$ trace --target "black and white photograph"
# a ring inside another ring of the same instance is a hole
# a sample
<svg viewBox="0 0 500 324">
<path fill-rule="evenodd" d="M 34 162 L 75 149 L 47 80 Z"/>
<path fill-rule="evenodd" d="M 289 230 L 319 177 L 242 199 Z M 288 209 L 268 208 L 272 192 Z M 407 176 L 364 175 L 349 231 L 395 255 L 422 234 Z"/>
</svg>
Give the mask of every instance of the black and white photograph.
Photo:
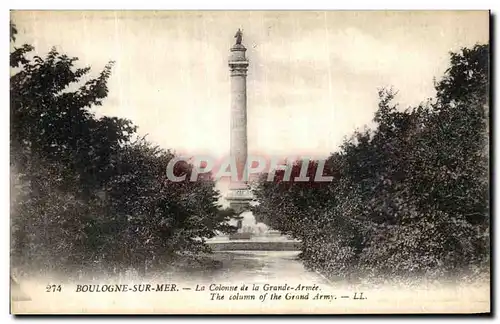
<svg viewBox="0 0 500 324">
<path fill-rule="evenodd" d="M 490 30 L 491 16 L 488 10 L 308 10 L 147 10 L 10 10 L 10 313 L 15 315 L 56 314 L 175 315 L 338 314 L 490 314 L 491 217 L 490 196 Z"/>
</svg>

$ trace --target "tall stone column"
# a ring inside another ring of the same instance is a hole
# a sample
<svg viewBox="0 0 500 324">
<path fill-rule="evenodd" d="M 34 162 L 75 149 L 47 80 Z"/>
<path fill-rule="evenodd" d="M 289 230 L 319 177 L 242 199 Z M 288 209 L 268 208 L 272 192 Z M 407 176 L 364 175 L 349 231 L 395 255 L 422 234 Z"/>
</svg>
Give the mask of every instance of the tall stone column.
<svg viewBox="0 0 500 324">
<path fill-rule="evenodd" d="M 246 164 L 248 155 L 247 128 L 247 102 L 246 83 L 247 71 L 249 63 L 245 56 L 246 48 L 241 44 L 242 34 L 239 29 L 236 36 L 236 43 L 230 50 L 229 64 L 231 81 L 231 107 L 230 142 L 230 157 L 235 160 L 238 177 L 238 181 L 231 181 L 229 194 L 227 198 L 232 206 L 236 209 L 240 211 L 246 207 L 252 198 L 247 182 Z"/>
</svg>

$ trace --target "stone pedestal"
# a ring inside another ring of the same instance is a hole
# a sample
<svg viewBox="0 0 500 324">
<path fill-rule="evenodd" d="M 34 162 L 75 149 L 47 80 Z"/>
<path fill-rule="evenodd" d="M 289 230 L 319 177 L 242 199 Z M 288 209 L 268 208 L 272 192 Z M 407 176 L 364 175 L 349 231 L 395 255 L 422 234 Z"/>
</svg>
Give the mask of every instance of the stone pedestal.
<svg viewBox="0 0 500 324">
<path fill-rule="evenodd" d="M 229 202 L 231 208 L 235 210 L 235 212 L 239 214 L 243 212 L 248 210 L 250 206 L 250 203 L 253 199 L 253 195 L 249 187 L 244 187 L 240 188 L 230 188 L 230 189 L 226 198 Z"/>
</svg>

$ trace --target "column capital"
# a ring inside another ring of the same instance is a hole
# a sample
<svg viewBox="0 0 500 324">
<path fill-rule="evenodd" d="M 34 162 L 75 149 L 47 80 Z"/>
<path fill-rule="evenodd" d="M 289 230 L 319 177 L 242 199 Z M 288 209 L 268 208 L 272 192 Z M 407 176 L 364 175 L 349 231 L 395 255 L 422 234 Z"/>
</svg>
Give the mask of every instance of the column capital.
<svg viewBox="0 0 500 324">
<path fill-rule="evenodd" d="M 246 76 L 249 64 L 249 62 L 245 60 L 246 61 L 229 61 L 230 73 L 231 71 L 231 76 Z"/>
<path fill-rule="evenodd" d="M 230 50 L 229 63 L 230 67 L 232 65 L 244 65 L 248 66 L 248 60 L 247 60 L 245 55 L 246 49 L 243 45 L 239 44 L 235 44 Z"/>
<path fill-rule="evenodd" d="M 246 47 L 241 44 L 236 44 L 232 46 L 230 50 L 233 51 L 243 51 L 243 52 L 247 50 Z"/>
</svg>

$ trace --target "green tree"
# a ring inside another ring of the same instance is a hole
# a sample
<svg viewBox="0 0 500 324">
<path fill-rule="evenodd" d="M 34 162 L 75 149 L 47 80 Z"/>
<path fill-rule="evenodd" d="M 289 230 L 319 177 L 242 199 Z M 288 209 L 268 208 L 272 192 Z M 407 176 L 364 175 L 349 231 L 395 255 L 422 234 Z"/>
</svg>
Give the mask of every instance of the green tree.
<svg viewBox="0 0 500 324">
<path fill-rule="evenodd" d="M 56 266 L 55 257 L 68 261 L 84 253 L 81 249 L 93 213 L 97 212 L 95 203 L 97 190 L 102 188 L 112 172 L 110 158 L 131 136 L 135 129 L 129 121 L 116 118 L 96 118 L 90 109 L 101 104 L 107 93 L 106 83 L 111 71 L 111 64 L 107 65 L 97 78 L 82 82 L 91 68 L 75 68 L 76 59 L 59 53 L 54 47 L 44 59 L 30 54 L 33 49 L 29 44 L 18 48 L 12 45 L 11 58 L 10 98 L 11 120 L 11 172 L 15 172 L 17 184 L 13 189 L 19 203 L 13 210 L 13 220 L 14 252 L 31 254 L 21 259 Z M 11 40 L 15 42 L 17 30 L 11 23 Z"/>
<path fill-rule="evenodd" d="M 332 277 L 347 277 L 351 275 L 380 277 L 448 276 L 468 270 L 478 270 L 489 262 L 488 153 L 488 45 L 477 45 L 470 49 L 464 49 L 451 55 L 451 66 L 436 86 L 437 95 L 435 99 L 403 111 L 394 102 L 395 93 L 391 90 L 379 90 L 379 108 L 374 117 L 376 128 L 363 132 L 355 132 L 328 161 L 330 172 L 335 175 L 333 183 L 316 188 L 297 183 L 288 186 L 261 181 L 257 191 L 261 209 L 278 229 L 303 240 L 302 256 L 306 264 Z"/>
<path fill-rule="evenodd" d="M 96 117 L 93 110 L 102 104 L 108 93 L 107 83 L 111 72 L 111 61 L 96 78 L 89 78 L 90 67 L 77 67 L 78 60 L 59 53 L 54 47 L 44 58 L 32 54 L 33 47 L 29 45 L 15 47 L 17 29 L 11 23 L 11 131 L 12 251 L 13 263 L 46 271 L 54 271 L 58 268 L 73 272 L 77 269 L 98 267 L 105 271 L 134 267 L 144 273 L 146 264 L 158 263 L 161 255 L 164 261 L 179 253 L 197 253 L 208 250 L 203 239 L 214 236 L 217 231 L 230 231 L 235 230 L 225 223 L 233 213 L 216 204 L 219 194 L 211 180 L 192 182 L 169 182 L 166 176 L 166 167 L 175 154 L 158 148 L 143 139 L 131 142 L 136 135 L 136 128 L 129 120 L 113 117 Z M 178 171 L 190 175 L 191 165 L 180 165 Z"/>
<path fill-rule="evenodd" d="M 186 181 L 174 182 L 167 179 L 166 166 L 175 155 L 159 148 L 146 141 L 141 140 L 123 148 L 116 162 L 116 172 L 107 187 L 107 214 L 101 218 L 102 225 L 98 227 L 103 230 L 97 237 L 105 241 L 102 248 L 108 263 L 136 267 L 143 272 L 145 263 L 158 265 L 162 261 L 169 260 L 179 253 L 195 254 L 209 251 L 204 240 L 215 236 L 216 232 L 229 232 L 235 229 L 226 224 L 232 214 L 223 211 L 218 203 L 219 195 L 214 182 L 210 179 L 194 182 L 189 181 L 193 166 L 179 163 L 174 171 L 177 176 L 186 175 Z"/>
</svg>

